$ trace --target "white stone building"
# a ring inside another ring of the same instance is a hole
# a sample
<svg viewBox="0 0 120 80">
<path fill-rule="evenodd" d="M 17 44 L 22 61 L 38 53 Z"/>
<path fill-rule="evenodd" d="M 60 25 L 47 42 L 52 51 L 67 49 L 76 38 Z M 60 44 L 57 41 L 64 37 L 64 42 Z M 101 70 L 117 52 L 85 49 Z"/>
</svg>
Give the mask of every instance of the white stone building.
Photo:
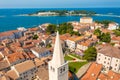
<svg viewBox="0 0 120 80">
<path fill-rule="evenodd" d="M 49 71 L 49 80 L 68 80 L 68 62 L 65 62 L 64 59 L 62 48 L 60 41 L 59 34 L 57 31 L 57 35 L 55 43 L 54 51 L 52 60 L 49 62 L 49 67 L 48 65 Z"/>
<path fill-rule="evenodd" d="M 35 47 L 31 49 L 32 53 L 38 58 L 40 58 L 45 57 L 50 55 L 50 51 L 45 48 L 44 48 Z"/>
<path fill-rule="evenodd" d="M 106 46 L 105 46 L 101 48 L 98 49 L 97 57 L 97 61 L 96 59 L 97 63 L 98 63 L 103 65 L 104 69 L 108 71 L 108 70 L 112 70 L 116 72 L 120 72 L 120 49 L 109 45 L 108 47 L 108 45 Z"/>
<path fill-rule="evenodd" d="M 114 30 L 119 28 L 119 24 L 117 23 L 112 22 L 114 23 L 109 23 L 108 28 L 110 30 Z"/>
<path fill-rule="evenodd" d="M 79 37 L 79 36 L 75 37 L 71 37 L 66 40 L 66 44 L 71 51 L 74 51 L 76 49 L 77 43 L 84 40 L 84 37 L 82 36 Z"/>
<path fill-rule="evenodd" d="M 10 77 L 10 79 L 15 80 L 30 80 L 34 79 L 35 75 L 37 71 L 37 69 L 35 65 L 32 60 L 29 60 L 18 64 L 11 67 L 11 71 L 10 69 L 6 74 L 8 74 L 6 75 Z"/>
<path fill-rule="evenodd" d="M 93 19 L 90 17 L 84 17 L 80 18 L 80 23 L 87 23 L 85 24 L 89 23 L 89 24 L 93 23 Z"/>
</svg>

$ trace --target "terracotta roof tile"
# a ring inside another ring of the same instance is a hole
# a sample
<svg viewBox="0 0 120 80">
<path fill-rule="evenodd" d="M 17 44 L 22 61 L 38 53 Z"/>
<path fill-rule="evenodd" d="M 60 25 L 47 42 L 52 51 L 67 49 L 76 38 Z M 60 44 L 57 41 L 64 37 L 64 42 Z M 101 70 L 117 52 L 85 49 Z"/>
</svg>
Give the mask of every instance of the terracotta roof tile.
<svg viewBox="0 0 120 80">
<path fill-rule="evenodd" d="M 10 65 L 8 61 L 7 60 L 3 60 L 1 61 L 0 62 L 0 70 L 2 70 L 2 69 L 10 67 Z"/>
<path fill-rule="evenodd" d="M 93 62 L 84 76 L 83 76 L 81 80 L 96 80 L 98 76 L 101 71 L 102 67 L 102 65 L 98 64 L 94 62 L 94 64 Z"/>
<path fill-rule="evenodd" d="M 20 74 L 27 71 L 32 69 L 35 68 L 35 65 L 32 60 L 27 60 L 27 61 L 20 63 L 14 66 L 17 72 Z"/>
<path fill-rule="evenodd" d="M 18 76 L 15 70 L 9 70 L 6 74 L 6 75 L 15 80 L 19 78 L 19 74 Z"/>
</svg>

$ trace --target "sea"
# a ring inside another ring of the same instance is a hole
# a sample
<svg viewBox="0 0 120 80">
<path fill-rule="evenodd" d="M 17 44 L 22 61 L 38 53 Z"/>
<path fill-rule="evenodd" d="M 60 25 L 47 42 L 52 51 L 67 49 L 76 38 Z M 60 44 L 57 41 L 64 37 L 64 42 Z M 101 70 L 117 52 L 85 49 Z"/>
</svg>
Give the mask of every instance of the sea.
<svg viewBox="0 0 120 80">
<path fill-rule="evenodd" d="M 97 20 L 110 20 L 116 22 L 120 24 L 120 8 L 26 8 L 20 9 L 21 8 L 17 9 L 0 9 L 0 32 L 10 31 L 11 30 L 15 30 L 19 27 L 21 27 L 30 28 L 35 27 L 42 24 L 47 23 L 58 24 L 71 21 L 79 21 L 81 17 L 82 16 L 19 16 L 25 14 L 29 14 L 37 12 L 41 10 L 47 10 L 45 11 L 54 10 L 71 10 L 69 11 L 76 10 L 84 10 L 93 11 L 97 13 L 99 15 L 95 16 L 92 16 L 92 17 L 94 21 Z"/>
</svg>

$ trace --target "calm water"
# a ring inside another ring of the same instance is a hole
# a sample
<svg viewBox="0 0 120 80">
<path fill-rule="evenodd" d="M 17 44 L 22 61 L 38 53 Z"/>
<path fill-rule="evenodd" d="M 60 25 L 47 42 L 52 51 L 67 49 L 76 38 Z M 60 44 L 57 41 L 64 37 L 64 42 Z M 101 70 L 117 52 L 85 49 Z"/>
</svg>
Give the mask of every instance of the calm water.
<svg viewBox="0 0 120 80">
<path fill-rule="evenodd" d="M 60 23 L 71 21 L 79 21 L 80 17 L 81 16 L 55 16 L 43 17 L 33 16 L 35 17 L 31 16 L 33 17 L 29 16 L 15 16 L 18 15 L 23 14 L 34 13 L 40 10 L 54 10 L 52 9 L 0 9 L 0 32 L 2 32 L 16 29 L 17 28 L 22 26 L 23 27 L 28 28 L 38 25 L 45 23 L 51 23 L 56 24 L 57 22 Z M 65 8 L 68 10 L 85 10 L 94 11 L 98 14 L 110 15 L 112 15 L 111 16 L 94 16 L 93 15 L 93 19 L 96 20 L 110 20 L 120 23 L 120 8 Z M 61 10 L 59 7 L 58 10 Z M 114 15 L 116 16 L 112 16 L 113 15 Z"/>
</svg>

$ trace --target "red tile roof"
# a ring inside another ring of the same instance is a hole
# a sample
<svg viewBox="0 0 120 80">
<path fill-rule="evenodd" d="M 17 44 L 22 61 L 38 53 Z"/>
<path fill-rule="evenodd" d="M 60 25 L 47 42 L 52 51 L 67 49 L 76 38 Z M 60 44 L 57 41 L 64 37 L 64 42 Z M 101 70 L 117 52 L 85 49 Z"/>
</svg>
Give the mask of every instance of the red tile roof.
<svg viewBox="0 0 120 80">
<path fill-rule="evenodd" d="M 96 80 L 102 68 L 102 65 L 98 64 L 94 62 L 94 64 L 93 62 L 84 76 L 83 76 L 81 80 Z"/>
<path fill-rule="evenodd" d="M 101 73 L 98 77 L 98 79 L 103 80 L 119 80 L 120 78 L 120 74 L 114 72 L 110 70 L 107 74 Z"/>
<path fill-rule="evenodd" d="M 30 57 L 25 53 L 19 53 L 18 52 L 10 54 L 7 56 L 10 63 L 13 63 L 19 60 L 24 59 L 28 59 Z"/>
</svg>

